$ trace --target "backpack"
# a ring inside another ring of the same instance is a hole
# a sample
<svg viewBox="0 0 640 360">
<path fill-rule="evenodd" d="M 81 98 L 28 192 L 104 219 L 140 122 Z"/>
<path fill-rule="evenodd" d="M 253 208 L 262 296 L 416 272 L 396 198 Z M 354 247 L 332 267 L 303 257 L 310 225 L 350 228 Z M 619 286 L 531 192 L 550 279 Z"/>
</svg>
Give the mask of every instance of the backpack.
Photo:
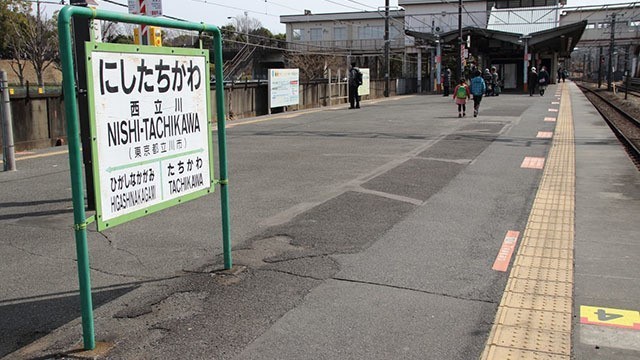
<svg viewBox="0 0 640 360">
<path fill-rule="evenodd" d="M 459 86 L 457 92 L 456 91 L 456 96 L 458 99 L 462 99 L 467 98 L 467 91 L 466 86 L 461 86 L 463 85 Z"/>
<path fill-rule="evenodd" d="M 363 79 L 362 72 L 357 69 L 355 69 L 356 73 L 355 74 L 355 81 L 357 85 L 362 85 L 363 81 Z"/>
</svg>

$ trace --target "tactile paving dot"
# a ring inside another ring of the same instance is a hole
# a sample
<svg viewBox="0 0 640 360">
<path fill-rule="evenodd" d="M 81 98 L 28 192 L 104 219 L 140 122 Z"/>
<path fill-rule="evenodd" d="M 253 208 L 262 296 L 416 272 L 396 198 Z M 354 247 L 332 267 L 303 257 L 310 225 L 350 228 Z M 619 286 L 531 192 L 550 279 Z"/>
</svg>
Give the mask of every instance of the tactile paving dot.
<svg viewBox="0 0 640 360">
<path fill-rule="evenodd" d="M 520 293 L 537 294 L 551 296 L 559 296 L 572 297 L 572 283 L 564 282 L 558 282 L 526 279 L 512 278 L 507 282 L 507 291 L 510 291 Z"/>
<path fill-rule="evenodd" d="M 573 247 L 573 239 L 568 236 L 560 236 L 559 238 L 549 237 L 527 237 L 526 246 L 541 247 L 561 249 L 569 249 Z M 562 233 L 560 232 L 549 232 L 552 233 Z"/>
<path fill-rule="evenodd" d="M 498 319 L 498 323 L 502 325 L 531 329 L 548 330 L 566 332 L 571 332 L 571 314 L 567 313 L 547 311 L 536 310 L 517 308 L 506 308 L 505 306 L 502 310 Z"/>
<path fill-rule="evenodd" d="M 571 356 L 567 355 L 555 354 L 542 352 L 503 347 L 492 345 L 488 349 L 482 359 L 485 360 L 491 359 L 502 360 L 569 360 Z"/>
<path fill-rule="evenodd" d="M 572 268 L 572 263 L 566 259 L 554 258 L 542 257 L 526 256 L 522 255 L 517 257 L 514 263 L 515 266 L 534 267 L 542 268 L 559 269 L 568 269 Z"/>
<path fill-rule="evenodd" d="M 496 330 L 494 338 L 491 345 L 519 348 L 528 350 L 539 351 L 557 354 L 570 355 L 570 344 L 571 332 L 554 331 L 515 327 L 510 326 L 496 325 Z"/>
<path fill-rule="evenodd" d="M 567 282 L 571 283 L 573 280 L 573 271 L 569 269 L 558 269 L 542 268 L 519 266 L 515 266 L 512 271 L 511 276 L 515 278 L 559 282 Z"/>
<path fill-rule="evenodd" d="M 504 295 L 501 301 L 500 306 L 501 308 L 505 307 L 552 311 L 570 314 L 572 313 L 572 299 L 568 297 L 548 296 L 537 294 L 532 294 L 509 292 L 508 290 Z"/>
<path fill-rule="evenodd" d="M 527 244 L 523 243 L 518 252 L 518 255 L 522 254 L 522 255 L 526 256 L 543 257 L 563 259 L 573 259 L 573 251 L 569 249 L 560 249 L 539 247 L 527 246 Z"/>
</svg>

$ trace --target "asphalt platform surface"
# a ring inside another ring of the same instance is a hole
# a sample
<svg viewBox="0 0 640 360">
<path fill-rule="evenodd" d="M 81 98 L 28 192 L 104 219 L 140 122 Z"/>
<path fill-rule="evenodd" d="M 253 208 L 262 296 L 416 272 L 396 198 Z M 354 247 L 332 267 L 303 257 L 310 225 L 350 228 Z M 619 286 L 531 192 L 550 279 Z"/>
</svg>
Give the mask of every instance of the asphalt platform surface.
<svg viewBox="0 0 640 360">
<path fill-rule="evenodd" d="M 405 96 L 363 102 L 359 110 L 348 110 L 346 105 L 230 122 L 228 130 L 229 180 L 234 269 L 223 273 L 219 192 L 98 233 L 92 225 L 88 236 L 97 340 L 114 346 L 105 355 L 115 359 L 476 359 L 483 352 L 509 273 L 491 270 L 507 230 L 524 230 L 542 171 L 520 168 L 524 157 L 545 157 L 553 140 L 536 138 L 538 131 L 553 131 L 555 123 L 542 121 L 554 99 L 555 84 L 544 97 L 508 93 L 483 99 L 479 117 L 458 118 L 452 99 L 439 96 Z M 82 344 L 68 156 L 61 147 L 20 155 L 17 172 L 0 172 L 0 358 L 50 358 L 75 350 Z M 576 231 L 573 353 L 576 359 L 636 359 L 640 357 L 639 331 L 605 330 L 579 324 L 580 304 L 640 311 L 640 175 L 597 113 L 577 90 L 571 89 L 576 131 Z"/>
</svg>

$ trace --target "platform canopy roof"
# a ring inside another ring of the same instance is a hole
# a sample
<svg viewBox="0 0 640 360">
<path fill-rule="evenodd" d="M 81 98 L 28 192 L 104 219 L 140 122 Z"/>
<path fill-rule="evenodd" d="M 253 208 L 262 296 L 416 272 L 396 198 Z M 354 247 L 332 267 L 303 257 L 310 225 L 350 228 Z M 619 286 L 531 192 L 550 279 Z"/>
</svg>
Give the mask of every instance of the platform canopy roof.
<svg viewBox="0 0 640 360">
<path fill-rule="evenodd" d="M 551 51 L 559 52 L 559 56 L 567 57 L 579 41 L 587 25 L 587 20 L 582 21 L 546 30 L 531 33 L 527 35 L 521 34 L 475 27 L 466 27 L 462 29 L 462 35 L 465 37 L 470 35 L 474 38 L 479 38 L 489 40 L 497 40 L 516 45 L 523 45 L 523 40 L 526 39 L 530 47 L 538 52 Z M 422 39 L 428 44 L 434 45 L 438 40 L 443 44 L 456 44 L 458 36 L 458 31 L 456 30 L 440 34 L 427 33 L 409 30 L 405 30 L 406 34 L 415 38 Z"/>
</svg>

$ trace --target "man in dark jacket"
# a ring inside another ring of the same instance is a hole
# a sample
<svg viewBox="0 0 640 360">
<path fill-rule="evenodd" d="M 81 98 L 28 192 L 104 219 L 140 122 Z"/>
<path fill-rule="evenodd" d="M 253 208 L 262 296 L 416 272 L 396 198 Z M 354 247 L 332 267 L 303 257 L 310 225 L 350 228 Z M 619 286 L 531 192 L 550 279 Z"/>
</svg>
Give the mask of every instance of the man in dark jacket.
<svg viewBox="0 0 640 360">
<path fill-rule="evenodd" d="M 450 92 L 451 72 L 451 71 L 448 66 L 445 66 L 444 70 L 442 74 L 443 95 L 444 97 L 448 97 Z"/>
<path fill-rule="evenodd" d="M 350 105 L 349 109 L 360 108 L 359 101 L 360 99 L 358 93 L 358 87 L 361 85 L 362 77 L 360 70 L 356 66 L 356 62 L 351 62 L 351 68 L 349 72 L 349 81 L 348 79 L 349 91 L 348 96 Z"/>
<path fill-rule="evenodd" d="M 542 96 L 543 96 L 547 86 L 548 85 L 550 81 L 550 77 L 548 72 L 547 72 L 545 67 L 543 66 L 540 71 L 538 75 L 538 84 L 541 97 Z"/>
</svg>

